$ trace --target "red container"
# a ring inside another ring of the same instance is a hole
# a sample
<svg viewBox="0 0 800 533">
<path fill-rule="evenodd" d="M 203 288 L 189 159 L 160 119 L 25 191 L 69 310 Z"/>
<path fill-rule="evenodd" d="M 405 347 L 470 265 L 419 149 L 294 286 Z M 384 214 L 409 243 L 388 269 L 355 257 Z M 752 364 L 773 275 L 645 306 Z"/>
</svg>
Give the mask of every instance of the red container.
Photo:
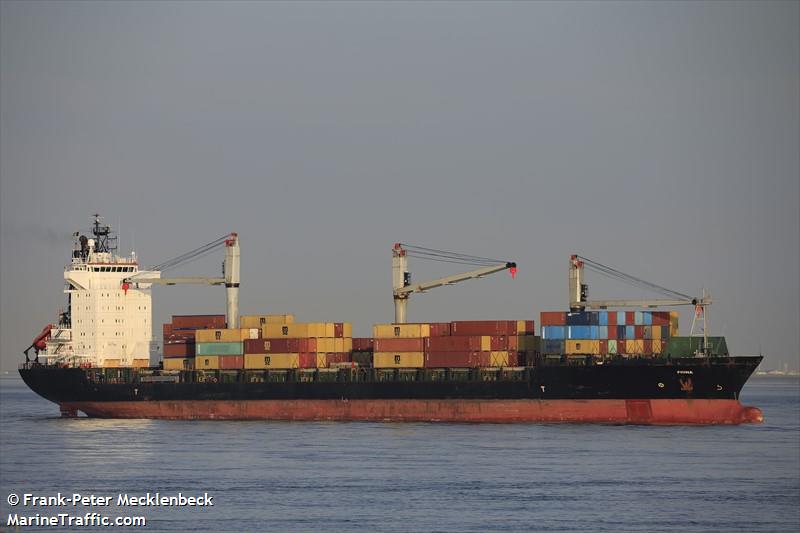
<svg viewBox="0 0 800 533">
<path fill-rule="evenodd" d="M 616 326 L 617 324 L 617 311 L 608 311 L 607 314 L 608 319 L 607 320 L 607 325 L 610 326 Z"/>
<path fill-rule="evenodd" d="M 644 326 L 634 326 L 635 328 L 635 339 L 643 339 L 644 337 Z"/>
<path fill-rule="evenodd" d="M 163 349 L 163 358 L 176 358 L 195 357 L 195 342 L 176 342 L 174 343 L 164 344 Z"/>
<path fill-rule="evenodd" d="M 430 337 L 451 336 L 451 324 L 448 322 L 440 323 L 430 323 Z"/>
<path fill-rule="evenodd" d="M 516 334 L 516 321 L 498 320 L 500 321 L 456 321 L 451 323 L 451 335 L 455 336 L 476 335 L 512 335 Z"/>
<path fill-rule="evenodd" d="M 520 355 L 517 351 L 513 351 L 508 353 L 508 366 L 513 367 L 520 366 Z"/>
<path fill-rule="evenodd" d="M 510 350 L 509 343 L 509 339 L 512 337 L 506 336 L 490 336 L 490 349 L 493 351 L 503 351 Z M 513 336 L 514 340 L 518 337 Z"/>
<path fill-rule="evenodd" d="M 531 335 L 535 334 L 535 322 L 532 320 L 524 320 L 524 330 L 520 330 L 519 325 L 517 328 L 517 335 L 522 335 L 527 334 Z"/>
<path fill-rule="evenodd" d="M 490 353 L 478 351 L 435 351 L 425 353 L 425 359 L 424 363 L 426 368 L 471 368 L 490 365 Z"/>
<path fill-rule="evenodd" d="M 616 325 L 612 326 L 609 325 L 607 328 L 607 339 L 612 340 L 616 340 L 617 336 L 618 330 Z"/>
<path fill-rule="evenodd" d="M 625 314 L 625 318 L 626 322 L 625 325 L 634 325 L 635 323 L 635 312 L 631 311 L 626 311 Z"/>
<path fill-rule="evenodd" d="M 519 336 L 517 335 L 513 335 L 515 336 L 511 336 L 507 337 L 507 349 L 511 351 L 517 351 L 519 348 Z M 504 351 L 505 348 L 500 349 Z"/>
<path fill-rule="evenodd" d="M 600 354 L 605 355 L 609 354 L 608 353 L 608 341 L 606 340 L 600 340 L 599 343 L 600 349 L 599 347 Z"/>
<path fill-rule="evenodd" d="M 172 325 L 173 329 L 193 328 L 196 329 L 222 329 L 226 328 L 225 315 L 172 315 Z"/>
<path fill-rule="evenodd" d="M 344 332 L 343 323 L 334 323 L 334 337 L 337 338 L 341 338 L 344 336 Z"/>
<path fill-rule="evenodd" d="M 171 334 L 172 330 L 172 324 L 170 323 L 164 323 L 162 327 L 162 338 L 166 338 Z"/>
<path fill-rule="evenodd" d="M 481 336 L 451 336 L 449 337 L 434 337 L 426 338 L 424 343 L 425 351 L 438 352 L 468 352 L 481 350 Z M 377 349 L 377 347 L 375 351 L 382 351 Z M 376 346 L 378 341 L 376 339 Z"/>
<path fill-rule="evenodd" d="M 370 338 L 353 338 L 353 351 L 373 351 L 374 347 L 374 339 Z"/>
<path fill-rule="evenodd" d="M 317 362 L 317 353 L 299 353 L 298 362 L 299 368 L 316 368 Z"/>
<path fill-rule="evenodd" d="M 169 336 L 163 339 L 165 344 L 178 343 L 188 342 L 189 341 L 194 342 L 195 338 L 195 330 L 173 330 Z"/>
<path fill-rule="evenodd" d="M 427 338 L 385 338 L 375 339 L 374 344 L 374 351 L 379 352 L 387 352 L 391 351 L 404 352 L 420 352 L 424 350 L 424 342 Z"/>
<path fill-rule="evenodd" d="M 330 367 L 331 364 L 336 363 L 341 363 L 350 362 L 351 358 L 349 353 L 340 353 L 329 353 L 325 354 L 326 367 Z"/>
<path fill-rule="evenodd" d="M 220 369 L 240 369 L 244 368 L 244 356 L 236 355 L 228 355 L 224 356 L 218 356 L 219 366 Z"/>
<path fill-rule="evenodd" d="M 669 326 L 669 312 L 659 311 L 653 311 L 652 314 L 652 325 L 654 326 L 658 325 L 659 326 Z"/>
<path fill-rule="evenodd" d="M 562 326 L 566 325 L 566 312 L 540 312 L 540 326 Z"/>
</svg>

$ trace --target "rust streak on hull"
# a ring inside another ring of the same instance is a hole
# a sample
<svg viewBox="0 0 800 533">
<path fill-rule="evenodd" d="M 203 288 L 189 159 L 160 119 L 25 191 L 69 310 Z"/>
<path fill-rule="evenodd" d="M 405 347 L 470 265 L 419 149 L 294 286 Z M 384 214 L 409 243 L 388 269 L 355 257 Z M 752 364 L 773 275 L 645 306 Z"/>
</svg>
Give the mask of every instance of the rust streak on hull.
<svg viewBox="0 0 800 533">
<path fill-rule="evenodd" d="M 743 406 L 738 400 L 708 399 L 609 400 L 396 400 L 305 400 L 199 400 L 128 402 L 67 402 L 61 404 L 62 412 L 79 410 L 92 417 L 111 418 L 324 421 L 453 422 L 482 423 L 585 423 L 682 425 L 687 424 L 734 424 L 763 422 L 763 416 L 759 408 Z"/>
</svg>

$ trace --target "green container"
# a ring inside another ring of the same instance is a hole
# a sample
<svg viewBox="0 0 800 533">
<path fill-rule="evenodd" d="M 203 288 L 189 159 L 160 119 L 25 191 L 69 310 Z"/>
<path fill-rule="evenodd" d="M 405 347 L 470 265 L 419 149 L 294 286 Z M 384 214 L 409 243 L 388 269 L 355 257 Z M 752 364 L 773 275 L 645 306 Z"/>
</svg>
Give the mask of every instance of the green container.
<svg viewBox="0 0 800 533">
<path fill-rule="evenodd" d="M 243 342 L 216 342 L 214 343 L 196 343 L 196 356 L 234 355 L 243 355 Z"/>
<path fill-rule="evenodd" d="M 666 348 L 663 355 L 675 358 L 680 357 L 694 357 L 696 351 L 700 350 L 703 342 L 703 337 L 698 337 L 674 336 L 669 338 Z M 708 337 L 708 343 L 711 355 L 716 356 L 728 356 L 729 354 L 726 342 L 725 337 Z"/>
</svg>

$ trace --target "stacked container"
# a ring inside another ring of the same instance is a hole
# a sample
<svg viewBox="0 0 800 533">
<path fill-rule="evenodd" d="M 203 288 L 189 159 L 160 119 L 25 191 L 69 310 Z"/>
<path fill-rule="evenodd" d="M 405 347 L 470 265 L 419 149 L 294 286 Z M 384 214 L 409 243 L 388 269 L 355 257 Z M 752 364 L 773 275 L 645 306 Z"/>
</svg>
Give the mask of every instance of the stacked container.
<svg viewBox="0 0 800 533">
<path fill-rule="evenodd" d="M 196 345 L 195 368 L 199 370 L 234 369 L 244 368 L 243 344 L 245 340 L 258 339 L 261 331 L 257 328 L 237 328 L 235 329 L 216 329 L 198 330 L 195 335 Z"/>
<path fill-rule="evenodd" d="M 225 327 L 225 315 L 176 315 L 172 317 L 172 322 L 163 324 L 163 369 L 168 370 L 190 370 L 194 368 L 196 347 L 195 340 L 195 331 L 203 329 Z"/>
<path fill-rule="evenodd" d="M 534 355 L 538 348 L 538 341 L 534 334 L 534 321 L 458 321 L 449 323 L 407 324 L 380 324 L 373 327 L 374 344 L 373 367 L 381 368 L 464 368 L 517 366 L 525 361 L 527 354 Z"/>
<path fill-rule="evenodd" d="M 541 350 L 543 354 L 591 355 L 602 356 L 629 355 L 637 356 L 662 354 L 670 336 L 677 332 L 678 316 L 676 312 L 649 311 L 584 311 L 575 313 L 549 312 L 541 312 L 542 328 L 542 337 Z"/>
<path fill-rule="evenodd" d="M 350 362 L 350 353 L 353 348 L 352 323 L 294 323 L 292 315 L 284 315 L 292 319 L 282 323 L 265 319 L 260 331 L 262 336 L 257 340 L 245 341 L 244 347 L 245 359 L 245 368 L 256 369 L 328 368 L 332 365 Z M 276 318 L 281 315 L 268 315 Z"/>
</svg>

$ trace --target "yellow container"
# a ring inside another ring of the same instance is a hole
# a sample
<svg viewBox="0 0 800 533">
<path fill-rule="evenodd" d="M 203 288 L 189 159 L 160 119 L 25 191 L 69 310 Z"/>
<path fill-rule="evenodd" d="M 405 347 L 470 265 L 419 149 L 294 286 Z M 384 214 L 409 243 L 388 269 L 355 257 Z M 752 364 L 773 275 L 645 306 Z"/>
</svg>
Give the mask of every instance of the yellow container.
<svg viewBox="0 0 800 533">
<path fill-rule="evenodd" d="M 508 366 L 509 360 L 509 351 L 490 351 L 490 366 L 495 367 L 503 367 Z"/>
<path fill-rule="evenodd" d="M 658 354 L 662 353 L 662 341 L 660 340 L 653 340 L 652 343 L 652 351 L 654 354 Z"/>
<path fill-rule="evenodd" d="M 108 368 L 116 368 L 121 366 L 120 359 L 116 358 L 117 359 L 105 359 L 103 362 L 103 367 Z"/>
<path fill-rule="evenodd" d="M 163 370 L 194 370 L 194 358 L 168 358 L 163 360 Z"/>
<path fill-rule="evenodd" d="M 314 335 L 309 335 L 309 324 L 305 323 L 297 323 L 293 324 L 267 324 L 262 327 L 262 338 L 279 338 L 283 337 L 288 338 L 306 338 Z"/>
<path fill-rule="evenodd" d="M 625 353 L 630 354 L 644 354 L 644 344 L 643 340 L 639 339 L 631 340 L 630 339 L 625 341 Z"/>
<path fill-rule="evenodd" d="M 600 354 L 600 345 L 599 340 L 566 340 L 565 349 L 566 353 L 571 355 L 588 354 Z"/>
<path fill-rule="evenodd" d="M 219 369 L 219 356 L 195 356 L 195 368 L 199 370 L 212 369 Z"/>
<path fill-rule="evenodd" d="M 481 351 L 490 351 L 491 349 L 491 337 L 489 336 L 481 336 Z M 494 366 L 499 366 L 497 365 L 491 365 Z"/>
<path fill-rule="evenodd" d="M 273 354 L 263 354 L 245 355 L 245 369 L 290 369 L 299 367 L 299 354 L 295 353 L 277 353 Z"/>
<path fill-rule="evenodd" d="M 136 368 L 145 368 L 149 367 L 149 359 L 134 359 L 132 363 L 132 366 Z"/>
<path fill-rule="evenodd" d="M 679 336 L 679 311 L 670 311 L 670 336 Z"/>
<path fill-rule="evenodd" d="M 342 341 L 342 339 L 328 338 L 316 338 L 316 352 L 321 353 L 336 352 L 343 351 L 342 349 L 337 349 L 337 345 L 336 341 Z M 338 343 L 339 348 L 343 348 L 343 342 Z"/>
<path fill-rule="evenodd" d="M 343 337 L 346 338 L 352 338 L 352 323 L 349 323 L 345 322 L 344 324 L 343 322 Z"/>
<path fill-rule="evenodd" d="M 376 368 L 422 368 L 424 365 L 424 352 L 375 352 L 373 355 L 373 366 Z"/>
<path fill-rule="evenodd" d="M 342 340 L 343 341 L 342 352 L 348 352 L 352 351 L 353 347 L 353 342 L 352 337 L 346 337 L 340 340 Z"/>
<path fill-rule="evenodd" d="M 660 340 L 662 336 L 661 337 L 662 330 L 662 326 L 652 326 L 651 331 L 651 338 L 655 340 Z"/>
<path fill-rule="evenodd" d="M 195 339 L 197 343 L 230 342 L 241 342 L 246 339 L 254 338 L 258 338 L 258 332 L 256 329 L 252 330 L 248 328 L 242 329 L 237 328 L 235 329 L 203 329 L 195 331 Z"/>
<path fill-rule="evenodd" d="M 430 324 L 379 324 L 373 326 L 373 338 L 409 338 L 430 337 Z"/>
<path fill-rule="evenodd" d="M 240 328 L 260 328 L 264 325 L 269 324 L 290 324 L 294 323 L 294 315 L 288 314 L 282 315 L 243 315 L 240 319 Z"/>
</svg>

